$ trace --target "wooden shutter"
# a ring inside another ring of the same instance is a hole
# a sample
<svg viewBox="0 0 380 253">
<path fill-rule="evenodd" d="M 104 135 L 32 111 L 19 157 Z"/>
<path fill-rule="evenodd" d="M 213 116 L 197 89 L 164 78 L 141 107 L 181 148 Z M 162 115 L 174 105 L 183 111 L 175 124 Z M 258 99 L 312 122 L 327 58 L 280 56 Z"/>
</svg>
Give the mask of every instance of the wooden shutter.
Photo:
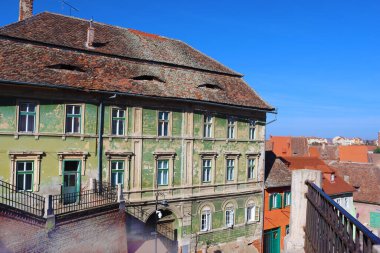
<svg viewBox="0 0 380 253">
<path fill-rule="evenodd" d="M 260 208 L 257 206 L 255 206 L 254 209 L 254 219 L 255 221 L 259 221 L 260 219 Z"/>
<path fill-rule="evenodd" d="M 276 194 L 277 199 L 276 200 L 276 206 L 277 208 L 281 208 L 282 206 L 282 195 L 280 194 Z"/>
<path fill-rule="evenodd" d="M 272 204 L 273 202 L 273 194 L 270 194 L 269 201 L 269 210 L 272 210 L 273 206 Z"/>
</svg>

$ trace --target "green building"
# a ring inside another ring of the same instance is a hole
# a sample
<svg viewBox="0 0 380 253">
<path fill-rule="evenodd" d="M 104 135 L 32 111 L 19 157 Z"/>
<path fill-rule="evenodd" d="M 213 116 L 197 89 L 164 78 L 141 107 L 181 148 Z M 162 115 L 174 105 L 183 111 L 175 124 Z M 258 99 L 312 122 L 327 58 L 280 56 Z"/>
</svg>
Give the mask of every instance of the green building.
<svg viewBox="0 0 380 253">
<path fill-rule="evenodd" d="M 16 23 L 0 28 L 0 170 L 0 179 L 15 184 L 20 191 L 31 191 L 38 194 L 66 194 L 88 189 L 92 178 L 112 184 L 122 184 L 129 214 L 145 224 L 155 224 L 156 200 L 161 213 L 157 228 L 158 232 L 177 244 L 183 252 L 204 247 L 228 251 L 237 248 L 261 248 L 262 226 L 263 186 L 266 114 L 274 110 L 265 102 L 242 80 L 242 76 L 180 41 L 138 31 L 50 13 L 42 13 Z M 166 200 L 169 205 L 161 205 L 162 200 Z M 68 203 L 81 199 L 67 199 Z"/>
</svg>

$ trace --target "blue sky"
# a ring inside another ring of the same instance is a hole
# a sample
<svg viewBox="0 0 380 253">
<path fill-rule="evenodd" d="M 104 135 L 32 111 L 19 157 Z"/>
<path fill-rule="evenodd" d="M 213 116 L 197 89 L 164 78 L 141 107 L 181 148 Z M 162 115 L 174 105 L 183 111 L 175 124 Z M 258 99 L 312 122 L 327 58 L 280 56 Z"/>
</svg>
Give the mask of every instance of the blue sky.
<svg viewBox="0 0 380 253">
<path fill-rule="evenodd" d="M 367 139 L 376 139 L 380 126 L 380 0 L 242 0 L 228 1 L 224 0 L 212 1 L 201 0 L 183 1 L 178 0 L 156 1 L 140 0 L 136 1 L 114 0 L 66 0 L 80 10 L 72 15 L 118 26 L 133 28 L 182 40 L 244 75 L 244 79 L 266 100 L 278 109 L 277 121 L 268 126 L 267 133 L 273 135 L 287 135 L 332 137 L 339 135 L 350 137 L 358 136 Z M 18 16 L 18 0 L 0 0 L 0 26 L 16 21 Z M 35 0 L 35 14 L 45 10 L 69 15 L 69 9 L 58 0 Z"/>
</svg>

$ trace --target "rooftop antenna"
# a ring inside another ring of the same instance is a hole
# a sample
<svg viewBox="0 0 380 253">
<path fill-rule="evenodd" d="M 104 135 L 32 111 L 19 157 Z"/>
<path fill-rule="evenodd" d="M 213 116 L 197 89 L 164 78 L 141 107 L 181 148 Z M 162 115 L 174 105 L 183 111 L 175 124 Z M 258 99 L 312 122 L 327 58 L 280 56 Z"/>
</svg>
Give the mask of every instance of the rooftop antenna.
<svg viewBox="0 0 380 253">
<path fill-rule="evenodd" d="M 69 15 L 72 16 L 72 10 L 74 10 L 78 12 L 79 12 L 79 10 L 71 4 L 64 0 L 59 0 L 62 2 L 62 6 L 63 4 L 69 7 Z"/>
</svg>

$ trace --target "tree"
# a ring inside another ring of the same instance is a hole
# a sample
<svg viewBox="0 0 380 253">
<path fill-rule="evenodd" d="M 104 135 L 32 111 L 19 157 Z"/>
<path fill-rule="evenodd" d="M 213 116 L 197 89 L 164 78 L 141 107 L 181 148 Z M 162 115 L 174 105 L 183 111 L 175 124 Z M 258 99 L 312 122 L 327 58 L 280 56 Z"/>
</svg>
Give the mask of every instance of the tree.
<svg viewBox="0 0 380 253">
<path fill-rule="evenodd" d="M 373 153 L 380 153 L 380 147 L 376 147 L 378 148 L 374 149 Z"/>
</svg>

